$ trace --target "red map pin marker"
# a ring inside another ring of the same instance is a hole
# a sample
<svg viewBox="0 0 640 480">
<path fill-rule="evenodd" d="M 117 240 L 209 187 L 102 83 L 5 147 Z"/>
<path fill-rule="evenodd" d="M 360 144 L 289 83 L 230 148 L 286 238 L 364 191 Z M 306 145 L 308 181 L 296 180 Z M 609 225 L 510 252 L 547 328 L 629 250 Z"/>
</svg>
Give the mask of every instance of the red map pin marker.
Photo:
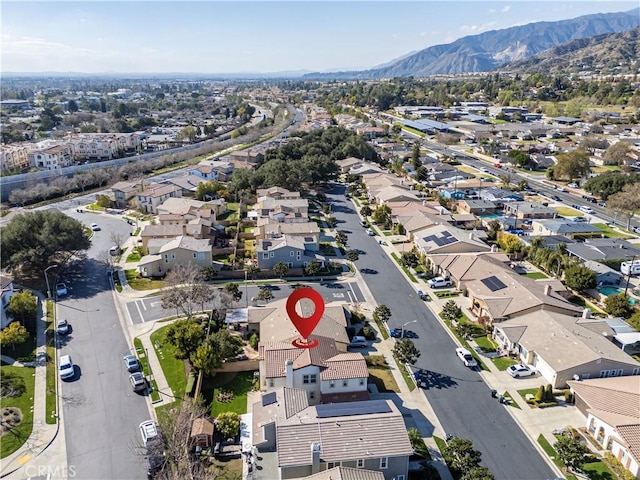
<svg viewBox="0 0 640 480">
<path fill-rule="evenodd" d="M 287 299 L 286 308 L 289 317 L 294 326 L 303 338 L 294 340 L 291 344 L 298 348 L 314 348 L 320 343 L 315 339 L 307 340 L 319 322 L 324 312 L 325 307 L 323 298 L 320 293 L 309 287 L 304 287 L 295 290 Z M 315 309 L 312 315 L 308 317 L 301 317 L 296 311 L 296 304 L 303 299 L 309 299 L 314 303 Z"/>
</svg>

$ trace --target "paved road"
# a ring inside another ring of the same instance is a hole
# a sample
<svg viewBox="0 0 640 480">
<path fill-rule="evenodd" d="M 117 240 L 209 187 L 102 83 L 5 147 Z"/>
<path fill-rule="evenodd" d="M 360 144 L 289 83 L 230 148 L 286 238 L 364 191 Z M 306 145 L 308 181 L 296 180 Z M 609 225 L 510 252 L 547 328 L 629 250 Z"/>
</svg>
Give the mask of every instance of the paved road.
<svg viewBox="0 0 640 480">
<path fill-rule="evenodd" d="M 73 329 L 72 334 L 62 340 L 60 354 L 70 354 L 77 366 L 76 379 L 62 383 L 61 390 L 68 465 L 74 469 L 77 479 L 146 479 L 143 458 L 140 454 L 138 424 L 150 417 L 146 399 L 132 392 L 122 358 L 129 351 L 115 307 L 114 300 L 105 265 L 97 259 L 111 246 L 110 231 L 128 235 L 131 227 L 115 217 L 87 213 L 80 214 L 73 211 L 66 213 L 87 223 L 98 223 L 103 229 L 94 235 L 87 259 L 72 263 L 61 276 L 69 288 L 69 295 L 58 302 L 58 314 L 69 320 Z"/>
<path fill-rule="evenodd" d="M 130 301 L 126 304 L 129 323 L 135 324 L 153 321 L 173 315 L 176 312 L 163 309 L 161 305 L 161 301 L 159 296 L 153 296 Z M 345 301 L 351 303 L 360 303 L 364 302 L 364 298 L 356 282 L 336 282 L 330 281 L 321 283 L 307 282 L 298 282 L 299 284 L 308 285 L 320 292 L 326 302 L 341 301 Z M 273 285 L 270 286 L 275 300 L 284 298 L 291 294 L 294 283 L 289 284 Z M 245 300 L 247 297 L 251 299 L 257 295 L 259 287 L 255 286 L 249 286 L 245 289 L 242 285 L 240 289 L 244 296 L 239 303 L 237 308 L 242 308 L 246 306 Z M 209 308 L 206 304 L 204 308 Z"/>
<path fill-rule="evenodd" d="M 387 305 L 393 314 L 389 327 L 399 327 L 406 322 L 415 319 L 419 321 L 409 326 L 419 337 L 413 340 L 422 354 L 416 363 L 417 367 L 431 371 L 435 383 L 434 387 L 423 390 L 445 431 L 472 440 L 475 446 L 483 455 L 483 462 L 494 474 L 497 480 L 551 479 L 556 476 L 540 456 L 538 452 L 502 405 L 490 396 L 490 390 L 477 373 L 463 366 L 455 354 L 456 345 L 423 302 L 416 297 L 415 292 L 395 266 L 390 258 L 382 251 L 374 237 L 370 237 L 365 234 L 352 204 L 344 199 L 344 186 L 338 186 L 327 196 L 334 202 L 333 212 L 339 223 L 338 228 L 350 230 L 349 247 L 364 250 L 357 263 L 358 267 L 378 272 L 365 275 L 368 287 L 378 303 Z"/>
</svg>

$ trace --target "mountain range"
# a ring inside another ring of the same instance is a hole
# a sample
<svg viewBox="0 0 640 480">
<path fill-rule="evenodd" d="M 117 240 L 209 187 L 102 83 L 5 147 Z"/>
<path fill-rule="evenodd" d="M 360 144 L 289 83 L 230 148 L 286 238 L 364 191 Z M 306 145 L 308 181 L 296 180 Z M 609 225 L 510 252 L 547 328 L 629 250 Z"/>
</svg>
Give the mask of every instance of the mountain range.
<svg viewBox="0 0 640 480">
<path fill-rule="evenodd" d="M 583 16 L 572 19 L 552 22 L 539 22 L 486 32 L 476 35 L 463 37 L 451 43 L 429 47 L 384 66 L 367 70 L 306 74 L 301 78 L 311 80 L 362 80 L 412 76 L 419 77 L 442 74 L 454 74 L 490 71 L 511 62 L 524 59 L 570 41 L 588 38 L 604 34 L 628 31 L 640 26 L 640 7 L 626 12 L 596 14 Z"/>
</svg>

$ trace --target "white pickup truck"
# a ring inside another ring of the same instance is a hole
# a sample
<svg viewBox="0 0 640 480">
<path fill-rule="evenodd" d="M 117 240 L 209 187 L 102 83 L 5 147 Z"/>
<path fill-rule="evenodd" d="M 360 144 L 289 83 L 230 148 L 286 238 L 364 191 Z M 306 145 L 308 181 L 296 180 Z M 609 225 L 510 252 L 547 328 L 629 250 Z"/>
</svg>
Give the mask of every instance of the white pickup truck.
<svg viewBox="0 0 640 480">
<path fill-rule="evenodd" d="M 453 283 L 450 279 L 446 279 L 442 277 L 435 277 L 427 281 L 427 285 L 428 284 L 430 288 L 443 288 L 450 287 L 454 284 Z"/>
</svg>

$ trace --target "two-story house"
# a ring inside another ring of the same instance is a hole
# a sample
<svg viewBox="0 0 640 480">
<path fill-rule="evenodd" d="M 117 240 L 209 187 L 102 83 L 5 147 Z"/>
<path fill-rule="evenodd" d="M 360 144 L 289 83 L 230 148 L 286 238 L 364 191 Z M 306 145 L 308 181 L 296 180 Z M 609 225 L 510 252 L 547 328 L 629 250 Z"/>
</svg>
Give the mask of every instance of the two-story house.
<svg viewBox="0 0 640 480">
<path fill-rule="evenodd" d="M 154 184 L 147 187 L 142 191 L 136 195 L 136 203 L 137 207 L 146 213 L 158 214 L 158 206 L 165 202 L 169 197 L 182 197 L 182 190 L 176 186 L 170 185 L 166 185 Z"/>
<path fill-rule="evenodd" d="M 114 206 L 117 208 L 127 208 L 132 204 L 136 196 L 142 189 L 142 184 L 138 181 L 122 181 L 114 184 L 111 188 L 114 201 Z"/>
<path fill-rule="evenodd" d="M 281 187 L 275 186 L 270 188 L 262 189 L 257 189 L 256 194 L 259 201 L 264 198 L 267 197 L 278 200 L 295 200 L 300 199 L 300 192 L 296 191 L 289 191 L 288 189 Z"/>
<path fill-rule="evenodd" d="M 275 452 L 280 479 L 300 478 L 340 467 L 369 470 L 381 472 L 386 480 L 407 480 L 409 458 L 413 451 L 401 413 L 391 400 L 373 400 L 350 402 L 347 409 L 339 403 L 308 406 L 305 392 L 295 388 L 284 387 L 265 394 L 252 407 L 252 444 L 261 453 Z"/>
<path fill-rule="evenodd" d="M 313 235 L 297 236 L 293 235 L 282 235 L 278 237 L 271 237 L 259 240 L 257 246 L 256 251 L 258 266 L 260 269 L 267 270 L 272 269 L 274 265 L 280 262 L 286 263 L 289 268 L 303 268 L 313 261 L 319 262 L 323 268 L 325 265 L 325 257 L 319 250 L 319 246 L 318 237 Z"/>
<path fill-rule="evenodd" d="M 73 164 L 73 154 L 71 145 L 67 144 L 62 144 L 35 150 L 31 150 L 28 154 L 29 164 L 37 168 L 48 170 L 53 170 L 63 168 Z"/>
<path fill-rule="evenodd" d="M 158 277 L 163 276 L 178 265 L 186 265 L 190 263 L 200 269 L 213 265 L 211 244 L 209 239 L 199 239 L 187 236 L 181 235 L 173 239 L 166 241 L 162 244 L 149 242 L 149 254 L 142 257 L 138 264 L 137 269 L 140 275 L 144 277 Z"/>
</svg>

